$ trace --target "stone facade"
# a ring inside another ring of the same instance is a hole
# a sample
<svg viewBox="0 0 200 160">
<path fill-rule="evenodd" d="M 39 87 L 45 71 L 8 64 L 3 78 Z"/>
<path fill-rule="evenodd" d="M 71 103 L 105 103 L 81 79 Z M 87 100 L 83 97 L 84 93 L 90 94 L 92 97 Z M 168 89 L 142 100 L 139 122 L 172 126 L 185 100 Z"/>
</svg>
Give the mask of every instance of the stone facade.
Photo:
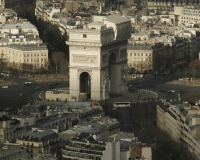
<svg viewBox="0 0 200 160">
<path fill-rule="evenodd" d="M 107 17 L 101 17 L 102 21 L 100 22 L 93 22 L 89 24 L 82 29 L 75 29 L 69 30 L 69 41 L 65 42 L 69 45 L 70 55 L 70 94 L 73 96 L 79 96 L 81 93 L 80 78 L 82 73 L 86 72 L 89 76 L 90 83 L 88 88 L 91 99 L 96 100 L 109 99 L 109 93 L 119 93 L 123 92 L 123 83 L 121 79 L 122 75 L 121 71 L 123 66 L 127 65 L 127 39 L 130 38 L 131 30 L 131 20 L 116 15 L 112 15 Z"/>
</svg>

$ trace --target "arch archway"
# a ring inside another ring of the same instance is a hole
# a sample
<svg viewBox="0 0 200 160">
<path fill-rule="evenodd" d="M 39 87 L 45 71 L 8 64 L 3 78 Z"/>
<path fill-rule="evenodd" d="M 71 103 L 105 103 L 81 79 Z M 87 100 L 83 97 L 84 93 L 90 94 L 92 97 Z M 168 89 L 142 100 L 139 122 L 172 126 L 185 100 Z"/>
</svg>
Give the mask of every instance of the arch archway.
<svg viewBox="0 0 200 160">
<path fill-rule="evenodd" d="M 109 85 L 109 91 L 110 93 L 116 90 L 117 90 L 116 85 L 116 71 L 117 57 L 115 53 L 111 53 L 110 57 L 109 58 L 109 70 L 108 68 L 109 76 L 109 82 L 110 80 Z"/>
<path fill-rule="evenodd" d="M 80 81 L 79 83 L 80 85 L 80 90 L 79 88 L 80 94 L 83 93 L 87 94 L 87 98 L 90 99 L 91 97 L 91 77 L 89 73 L 87 72 L 82 72 L 79 77 Z"/>
</svg>

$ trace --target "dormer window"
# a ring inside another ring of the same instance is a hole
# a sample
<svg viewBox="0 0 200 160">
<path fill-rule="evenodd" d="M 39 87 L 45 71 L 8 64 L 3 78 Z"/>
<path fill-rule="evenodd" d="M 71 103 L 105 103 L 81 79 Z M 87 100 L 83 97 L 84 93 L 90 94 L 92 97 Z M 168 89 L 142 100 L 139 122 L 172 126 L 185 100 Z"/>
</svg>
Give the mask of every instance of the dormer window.
<svg viewBox="0 0 200 160">
<path fill-rule="evenodd" d="M 87 34 L 83 34 L 83 38 L 87 38 Z"/>
</svg>

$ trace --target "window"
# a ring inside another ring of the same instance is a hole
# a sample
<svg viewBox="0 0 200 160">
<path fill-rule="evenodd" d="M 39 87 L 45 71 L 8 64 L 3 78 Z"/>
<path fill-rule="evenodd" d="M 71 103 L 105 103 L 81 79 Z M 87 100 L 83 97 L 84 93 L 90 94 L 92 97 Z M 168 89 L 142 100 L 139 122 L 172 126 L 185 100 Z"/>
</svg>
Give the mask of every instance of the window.
<svg viewBox="0 0 200 160">
<path fill-rule="evenodd" d="M 130 56 L 132 56 L 132 53 L 130 53 Z"/>
<path fill-rule="evenodd" d="M 140 53 L 138 53 L 138 56 L 140 56 Z"/>
<path fill-rule="evenodd" d="M 83 38 L 87 38 L 87 34 L 83 34 Z"/>
</svg>

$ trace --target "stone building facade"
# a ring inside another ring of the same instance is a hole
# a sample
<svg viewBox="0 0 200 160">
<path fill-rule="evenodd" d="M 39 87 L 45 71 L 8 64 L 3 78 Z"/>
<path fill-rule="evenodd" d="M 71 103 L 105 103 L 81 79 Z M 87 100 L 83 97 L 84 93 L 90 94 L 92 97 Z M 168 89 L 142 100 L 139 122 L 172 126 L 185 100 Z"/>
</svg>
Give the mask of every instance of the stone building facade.
<svg viewBox="0 0 200 160">
<path fill-rule="evenodd" d="M 82 94 L 87 94 L 90 99 L 96 100 L 109 99 L 109 93 L 119 93 L 123 92 L 124 88 L 121 70 L 126 65 L 127 61 L 127 41 L 131 34 L 131 22 L 129 19 L 116 15 L 111 15 L 106 17 L 100 15 L 98 21 L 92 22 L 88 24 L 84 28 L 80 29 L 78 28 L 69 30 L 69 41 L 65 42 L 69 45 L 70 57 L 70 94 L 75 97 L 79 96 Z"/>
</svg>

